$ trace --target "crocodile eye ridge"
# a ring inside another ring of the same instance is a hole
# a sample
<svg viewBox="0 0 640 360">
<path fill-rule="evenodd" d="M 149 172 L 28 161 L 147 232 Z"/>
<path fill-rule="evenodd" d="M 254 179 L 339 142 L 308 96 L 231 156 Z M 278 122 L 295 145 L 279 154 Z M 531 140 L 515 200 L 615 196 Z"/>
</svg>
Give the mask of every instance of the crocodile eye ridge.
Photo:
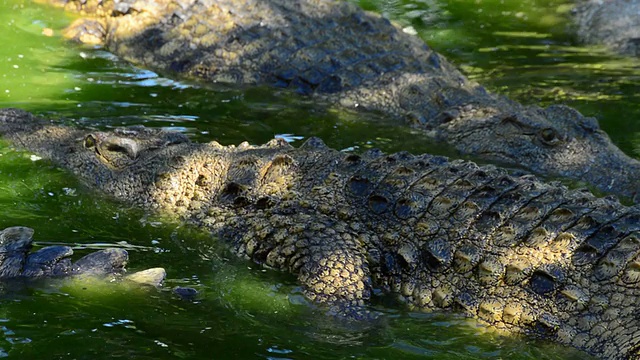
<svg viewBox="0 0 640 360">
<path fill-rule="evenodd" d="M 97 144 L 97 141 L 94 135 L 90 134 L 84 138 L 84 141 L 83 146 L 88 149 L 95 148 Z"/>
</svg>

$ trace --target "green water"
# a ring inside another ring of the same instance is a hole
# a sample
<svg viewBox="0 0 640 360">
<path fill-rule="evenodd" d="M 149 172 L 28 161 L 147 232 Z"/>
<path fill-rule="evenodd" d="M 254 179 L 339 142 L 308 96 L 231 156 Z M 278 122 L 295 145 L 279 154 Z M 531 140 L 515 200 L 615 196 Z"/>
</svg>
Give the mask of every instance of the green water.
<svg viewBox="0 0 640 360">
<path fill-rule="evenodd" d="M 180 358 L 191 359 L 232 358 L 302 359 L 313 358 L 473 359 L 477 358 L 550 359 L 584 358 L 583 354 L 549 344 L 487 333 L 471 322 L 449 314 L 422 314 L 405 312 L 390 299 L 378 298 L 372 306 L 386 314 L 380 324 L 337 324 L 307 303 L 292 277 L 264 269 L 230 256 L 223 247 L 203 234 L 109 201 L 88 191 L 67 174 L 4 145 L 0 145 L 0 226 L 23 225 L 35 228 L 39 243 L 64 242 L 92 249 L 107 243 L 129 248 L 132 270 L 163 265 L 169 274 L 168 288 L 178 285 L 193 286 L 201 292 L 194 303 L 177 300 L 169 292 L 131 288 L 121 284 L 90 284 L 78 282 L 49 282 L 33 288 L 13 289 L 0 297 L 0 355 L 18 359 Z M 18 107 L 65 121 L 100 127 L 137 124 L 178 129 L 201 141 L 214 139 L 226 144 L 246 141 L 259 144 L 280 134 L 298 143 L 301 138 L 320 135 L 331 146 L 339 149 L 377 147 L 387 151 L 408 150 L 416 153 L 427 151 L 450 154 L 446 147 L 433 144 L 418 132 L 369 115 L 370 122 L 360 121 L 357 114 L 315 107 L 312 102 L 266 89 L 203 88 L 162 78 L 148 71 L 135 68 L 98 49 L 77 47 L 64 42 L 57 36 L 69 19 L 61 12 L 25 1 L 0 0 L 0 106 Z M 621 148 L 633 156 L 640 146 L 640 108 L 638 104 L 640 61 L 611 55 L 603 49 L 577 46 L 568 26 L 566 2 L 549 0 L 525 1 L 424 1 L 362 0 L 360 5 L 383 14 L 414 30 L 432 46 L 448 56 L 472 78 L 489 88 L 525 103 L 567 103 L 596 118 Z M 51 28 L 55 36 L 43 35 Z"/>
</svg>

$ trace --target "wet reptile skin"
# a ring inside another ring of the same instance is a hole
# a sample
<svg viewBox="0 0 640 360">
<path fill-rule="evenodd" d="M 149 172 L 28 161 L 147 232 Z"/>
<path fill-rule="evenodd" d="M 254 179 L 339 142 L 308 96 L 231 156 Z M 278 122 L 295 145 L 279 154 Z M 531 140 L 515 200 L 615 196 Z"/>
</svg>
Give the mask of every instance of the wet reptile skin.
<svg viewBox="0 0 640 360">
<path fill-rule="evenodd" d="M 128 254 L 126 250 L 119 248 L 110 248 L 92 252 L 72 262 L 73 249 L 68 246 L 58 245 L 44 247 L 32 252 L 34 230 L 27 227 L 15 226 L 0 230 L 0 279 L 2 283 L 0 289 L 4 290 L 4 284 L 9 281 L 29 281 L 44 278 L 78 276 L 111 277 L 124 277 L 136 282 L 159 286 L 165 275 L 164 269 L 158 268 L 150 269 L 124 276 L 126 266 L 128 262 Z"/>
<path fill-rule="evenodd" d="M 410 308 L 423 311 L 440 310 L 459 312 L 506 332 L 525 334 L 566 344 L 607 359 L 637 358 L 640 345 L 640 314 L 637 309 L 640 298 L 640 208 L 624 206 L 612 198 L 597 198 L 587 191 L 571 191 L 556 183 L 542 183 L 532 176 L 515 177 L 493 166 L 482 167 L 467 161 L 450 161 L 442 157 L 399 153 L 389 155 L 373 150 L 360 155 L 332 150 L 313 137 L 297 149 L 278 139 L 261 146 L 223 146 L 215 142 L 193 144 L 182 134 L 138 127 L 103 132 L 60 126 L 17 109 L 0 110 L 0 134 L 12 143 L 47 158 L 81 178 L 87 185 L 128 203 L 198 226 L 226 242 L 237 255 L 296 275 L 308 297 L 338 313 L 356 314 L 377 289 L 396 294 Z"/>
<path fill-rule="evenodd" d="M 283 88 L 314 97 L 323 103 L 379 112 L 422 129 L 433 138 L 450 144 L 461 153 L 507 165 L 521 167 L 545 176 L 568 178 L 589 183 L 603 191 L 627 197 L 639 195 L 640 162 L 623 154 L 599 128 L 596 119 L 585 117 L 570 107 L 558 105 L 543 109 L 536 106 L 524 106 L 486 91 L 480 86 L 467 80 L 453 65 L 415 36 L 407 34 L 384 18 L 364 11 L 344 1 L 320 0 L 248 0 L 72 1 L 48 0 L 72 11 L 80 11 L 82 15 L 66 32 L 67 36 L 86 43 L 102 45 L 122 58 L 166 75 L 208 82 L 220 82 L 251 85 L 262 84 Z"/>
<path fill-rule="evenodd" d="M 583 42 L 591 44 L 603 44 L 620 53 L 640 57 L 640 0 L 583 0 L 577 2 L 576 6 L 573 10 L 573 14 L 577 27 L 577 35 Z"/>
</svg>

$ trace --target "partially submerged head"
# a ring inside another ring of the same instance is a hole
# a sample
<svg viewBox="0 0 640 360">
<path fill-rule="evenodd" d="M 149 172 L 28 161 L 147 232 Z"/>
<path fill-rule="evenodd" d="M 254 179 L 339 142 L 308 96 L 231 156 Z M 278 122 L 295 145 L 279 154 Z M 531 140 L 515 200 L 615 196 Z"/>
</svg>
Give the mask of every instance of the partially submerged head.
<svg viewBox="0 0 640 360">
<path fill-rule="evenodd" d="M 560 105 L 556 105 L 543 109 L 536 107 L 514 107 L 511 112 L 499 112 L 486 118 L 472 120 L 469 124 L 461 126 L 456 136 L 456 147 L 464 152 L 525 169 L 547 177 L 568 179 L 579 182 L 583 182 L 604 192 L 630 198 L 637 198 L 640 193 L 640 162 L 624 154 L 599 127 L 595 119 L 582 116 L 579 112 L 572 108 Z"/>
<path fill-rule="evenodd" d="M 634 199 L 640 192 L 640 162 L 624 154 L 599 127 L 596 119 L 583 116 L 575 109 L 561 105 L 553 105 L 545 109 L 535 106 L 524 106 L 500 96 L 487 93 L 482 87 L 471 84 L 457 84 L 442 78 L 421 75 L 398 80 L 405 84 L 397 93 L 398 105 L 416 125 L 434 133 L 436 138 L 447 142 L 463 154 L 473 156 L 480 160 L 496 161 L 507 166 L 522 168 L 547 178 L 561 178 L 585 183 L 604 192 Z"/>
</svg>

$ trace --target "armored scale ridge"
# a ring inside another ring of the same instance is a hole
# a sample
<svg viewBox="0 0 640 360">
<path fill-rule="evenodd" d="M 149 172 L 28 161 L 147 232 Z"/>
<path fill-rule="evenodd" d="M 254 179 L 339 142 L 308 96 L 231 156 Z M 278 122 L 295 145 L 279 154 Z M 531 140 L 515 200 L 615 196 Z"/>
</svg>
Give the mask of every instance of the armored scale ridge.
<svg viewBox="0 0 640 360">
<path fill-rule="evenodd" d="M 640 162 L 622 153 L 599 127 L 595 119 L 583 116 L 574 109 L 561 105 L 547 107 L 525 106 L 488 92 L 482 87 L 468 80 L 448 61 L 415 36 L 406 33 L 383 17 L 367 12 L 345 1 L 321 0 L 209 0 L 109 1 L 85 0 L 79 1 L 47 0 L 82 15 L 65 33 L 69 37 L 88 44 L 98 44 L 128 61 L 166 75 L 203 81 L 252 85 L 261 84 L 283 88 L 314 97 L 327 104 L 378 112 L 420 128 L 436 140 L 449 143 L 461 153 L 511 166 L 522 167 L 541 175 L 567 178 L 588 183 L 602 191 L 638 200 Z"/>
<path fill-rule="evenodd" d="M 495 167 L 429 155 L 385 154 L 373 149 L 360 155 L 332 150 L 313 137 L 297 149 L 278 139 L 261 146 L 223 146 L 217 143 L 191 143 L 184 134 L 140 127 L 124 128 L 109 132 L 86 130 L 57 125 L 18 109 L 0 109 L 0 134 L 16 146 L 30 150 L 77 175 L 87 185 L 120 200 L 202 228 L 229 245 L 236 254 L 269 267 L 294 273 L 308 297 L 337 315 L 358 316 L 376 288 L 395 294 L 411 309 L 427 311 L 439 310 L 460 312 L 494 328 L 555 341 L 607 359 L 640 358 L 640 313 L 637 309 L 640 298 L 640 208 L 623 206 L 612 197 L 598 198 L 587 191 L 573 191 L 555 183 L 544 183 L 529 175 L 517 177 Z"/>
</svg>

